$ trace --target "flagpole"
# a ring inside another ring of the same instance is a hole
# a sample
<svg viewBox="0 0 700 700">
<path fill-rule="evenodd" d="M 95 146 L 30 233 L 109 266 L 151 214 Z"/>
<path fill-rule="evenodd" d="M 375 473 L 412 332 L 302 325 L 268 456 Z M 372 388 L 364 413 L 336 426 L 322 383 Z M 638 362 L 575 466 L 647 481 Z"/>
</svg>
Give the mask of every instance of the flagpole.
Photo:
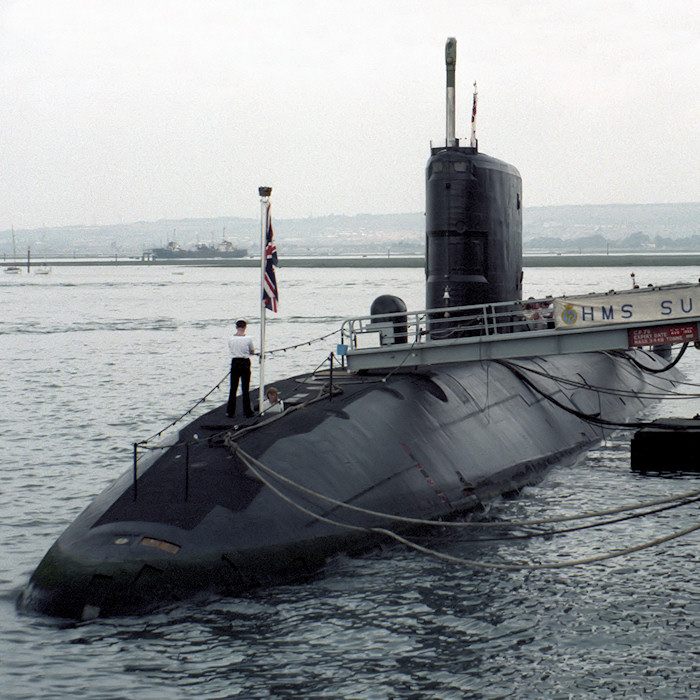
<svg viewBox="0 0 700 700">
<path fill-rule="evenodd" d="M 266 307 L 264 301 L 266 257 L 266 235 L 268 226 L 269 206 L 269 199 L 272 191 L 272 187 L 259 187 L 259 193 L 261 200 L 261 273 L 260 296 L 260 323 L 259 374 L 259 391 L 258 412 L 261 409 L 264 397 L 264 363 Z"/>
</svg>

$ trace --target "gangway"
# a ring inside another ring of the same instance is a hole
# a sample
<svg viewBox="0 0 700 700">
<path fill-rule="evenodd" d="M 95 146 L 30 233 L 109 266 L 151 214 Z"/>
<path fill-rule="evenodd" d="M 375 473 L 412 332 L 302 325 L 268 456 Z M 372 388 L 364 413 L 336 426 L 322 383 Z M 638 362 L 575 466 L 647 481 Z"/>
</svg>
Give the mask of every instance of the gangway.
<svg viewBox="0 0 700 700">
<path fill-rule="evenodd" d="M 700 327 L 700 285 L 677 284 L 624 291 L 566 297 L 520 300 L 489 304 L 398 312 L 347 319 L 342 325 L 339 352 L 345 356 L 349 372 L 449 363 L 628 349 L 634 347 L 657 346 L 698 341 Z"/>
</svg>

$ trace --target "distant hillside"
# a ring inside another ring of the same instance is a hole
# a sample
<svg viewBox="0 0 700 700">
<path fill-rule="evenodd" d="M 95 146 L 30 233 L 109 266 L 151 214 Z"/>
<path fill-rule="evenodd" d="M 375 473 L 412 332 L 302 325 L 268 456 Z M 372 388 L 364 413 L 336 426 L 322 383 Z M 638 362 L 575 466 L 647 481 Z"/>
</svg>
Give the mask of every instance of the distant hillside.
<svg viewBox="0 0 700 700">
<path fill-rule="evenodd" d="M 523 218 L 523 241 L 526 250 L 595 250 L 604 251 L 608 248 L 622 250 L 664 249 L 677 250 L 700 250 L 700 203 L 678 203 L 673 204 L 615 205 L 592 205 L 525 208 Z"/>
<path fill-rule="evenodd" d="M 602 252 L 608 250 L 700 250 L 700 203 L 675 204 L 593 205 L 525 208 L 523 219 L 523 243 L 526 251 L 587 251 Z M 23 259 L 29 246 L 35 258 L 50 256 L 139 256 L 148 249 L 162 246 L 172 239 L 187 249 L 199 242 L 220 242 L 223 237 L 256 256 L 259 248 L 260 225 L 257 219 L 224 217 L 216 218 L 165 220 L 106 226 L 71 226 L 15 231 L 18 257 Z M 425 217 L 423 213 L 378 215 L 362 214 L 351 216 L 336 215 L 299 219 L 278 219 L 273 221 L 279 252 L 291 255 L 365 254 L 392 252 L 398 254 L 423 253 Z M 11 230 L 0 231 L 0 257 L 10 259 L 12 255 Z"/>
<path fill-rule="evenodd" d="M 149 249 L 163 246 L 174 239 L 184 248 L 190 248 L 199 243 L 218 243 L 224 238 L 239 247 L 247 248 L 249 255 L 257 255 L 260 247 L 260 222 L 256 219 L 225 217 L 221 218 L 167 220 L 105 226 L 74 226 L 15 231 L 18 257 L 25 258 L 28 246 L 36 258 L 54 255 L 84 257 L 108 255 L 139 256 Z M 278 249 L 293 255 L 363 253 L 385 253 L 389 248 L 397 253 L 420 253 L 424 246 L 424 214 L 397 214 L 377 215 L 361 214 L 353 216 L 334 215 L 300 219 L 273 219 Z M 11 231 L 2 231 L 0 235 L 0 255 L 7 259 L 12 256 Z"/>
</svg>

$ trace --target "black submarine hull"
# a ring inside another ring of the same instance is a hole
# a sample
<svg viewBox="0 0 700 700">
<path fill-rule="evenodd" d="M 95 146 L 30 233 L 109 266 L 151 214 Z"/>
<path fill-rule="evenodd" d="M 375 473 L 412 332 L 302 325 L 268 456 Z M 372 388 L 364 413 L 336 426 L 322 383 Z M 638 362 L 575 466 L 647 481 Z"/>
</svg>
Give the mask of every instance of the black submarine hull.
<svg viewBox="0 0 700 700">
<path fill-rule="evenodd" d="M 139 463 L 138 479 L 129 471 L 108 488 L 64 532 L 39 564 L 20 600 L 22 609 L 52 616 L 77 619 L 147 612 L 162 604 L 203 594 L 238 594 L 256 587 L 303 580 L 318 574 L 331 556 L 363 552 L 383 538 L 371 528 L 402 528 L 378 513 L 429 519 L 455 518 L 500 495 L 537 481 L 550 466 L 572 459 L 604 437 L 603 428 L 582 416 L 601 416 L 617 422 L 638 414 L 645 402 L 634 394 L 648 389 L 648 377 L 630 358 L 634 356 L 653 369 L 663 365 L 655 355 L 638 351 L 616 354 L 600 353 L 520 360 L 516 364 L 475 362 L 416 369 L 393 374 L 334 375 L 331 391 L 328 376 L 304 375 L 275 383 L 290 403 L 283 414 L 244 428 L 227 425 L 224 405 L 206 414 L 183 429 L 174 445 L 155 451 Z M 346 509 L 315 494 L 320 494 L 367 511 Z M 242 454 L 266 468 L 251 470 Z M 655 385 L 668 388 L 673 382 L 656 376 Z M 581 387 L 572 391 L 572 379 Z"/>
</svg>

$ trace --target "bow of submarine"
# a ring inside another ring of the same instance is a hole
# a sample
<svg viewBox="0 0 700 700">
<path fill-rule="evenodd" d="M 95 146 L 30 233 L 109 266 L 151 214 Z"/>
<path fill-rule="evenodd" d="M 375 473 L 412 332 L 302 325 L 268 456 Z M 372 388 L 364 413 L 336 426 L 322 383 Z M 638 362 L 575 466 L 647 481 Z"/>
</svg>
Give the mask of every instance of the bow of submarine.
<svg viewBox="0 0 700 700">
<path fill-rule="evenodd" d="M 603 437 L 602 428 L 579 418 L 573 411 L 600 413 L 615 421 L 642 407 L 642 400 L 601 391 L 597 388 L 640 390 L 646 385 L 643 373 L 625 358 L 602 353 L 581 356 L 534 358 L 518 363 L 544 373 L 536 379 L 543 392 L 535 391 L 504 364 L 474 362 L 408 370 L 386 378 L 370 375 L 337 377 L 332 394 L 319 399 L 319 382 L 307 374 L 276 383 L 283 395 L 300 397 L 299 404 L 249 430 L 232 430 L 221 405 L 182 429 L 175 444 L 152 452 L 140 462 L 137 480 L 129 470 L 97 497 L 59 538 L 38 566 L 19 602 L 25 610 L 74 619 L 145 612 L 165 602 L 189 598 L 200 593 L 236 594 L 261 585 L 290 582 L 315 576 L 333 554 L 365 551 L 380 539 L 371 527 L 398 527 L 376 513 L 434 519 L 454 517 L 498 495 L 532 483 L 552 464 L 574 456 Z M 583 388 L 573 391 L 554 378 L 577 377 Z M 349 510 L 318 497 L 318 493 L 365 510 Z M 243 452 L 265 468 L 252 471 L 240 457 Z M 573 407 L 570 413 L 545 398 L 545 394 Z"/>
</svg>

